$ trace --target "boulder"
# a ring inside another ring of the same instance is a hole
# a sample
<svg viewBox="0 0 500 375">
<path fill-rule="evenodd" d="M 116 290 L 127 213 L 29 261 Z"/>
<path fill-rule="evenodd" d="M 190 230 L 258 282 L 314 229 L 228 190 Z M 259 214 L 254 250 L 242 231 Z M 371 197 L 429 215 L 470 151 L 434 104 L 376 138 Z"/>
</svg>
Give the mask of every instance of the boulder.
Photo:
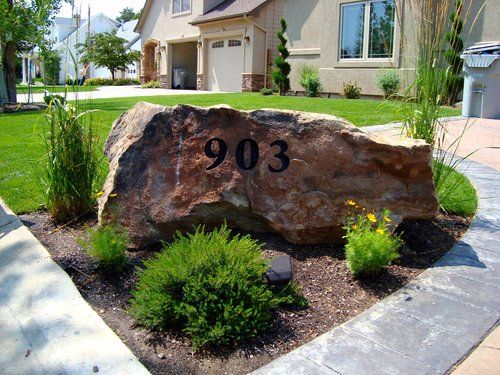
<svg viewBox="0 0 500 375">
<path fill-rule="evenodd" d="M 416 140 L 393 141 L 368 134 L 340 118 L 319 114 L 271 110 L 240 111 L 224 106 L 205 108 L 182 105 L 171 108 L 141 102 L 123 114 L 114 124 L 105 146 L 110 168 L 99 203 L 99 223 L 117 222 L 127 228 L 133 245 L 140 247 L 168 239 L 177 231 L 191 231 L 194 225 L 203 224 L 208 229 L 227 222 L 229 226 L 249 231 L 277 233 L 292 243 L 333 243 L 342 239 L 342 220 L 347 211 L 346 200 L 352 199 L 370 210 L 377 211 L 387 207 L 393 214 L 393 223 L 397 224 L 406 219 L 425 219 L 434 217 L 439 209 L 432 177 L 430 145 Z"/>
</svg>

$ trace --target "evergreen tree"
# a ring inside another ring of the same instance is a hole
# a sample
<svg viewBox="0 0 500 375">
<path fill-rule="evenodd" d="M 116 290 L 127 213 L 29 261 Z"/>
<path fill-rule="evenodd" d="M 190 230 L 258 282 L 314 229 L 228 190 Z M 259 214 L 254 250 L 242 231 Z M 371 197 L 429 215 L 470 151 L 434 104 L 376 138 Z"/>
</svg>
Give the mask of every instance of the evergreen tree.
<svg viewBox="0 0 500 375">
<path fill-rule="evenodd" d="M 445 37 L 450 46 L 445 53 L 445 59 L 449 65 L 445 84 L 446 84 L 446 97 L 447 104 L 451 105 L 455 102 L 457 97 L 463 86 L 463 77 L 460 75 L 463 67 L 463 61 L 460 57 L 461 52 L 463 51 L 464 45 L 463 41 L 460 36 L 463 28 L 462 14 L 463 8 L 463 4 L 462 0 L 456 0 L 454 12 L 450 15 L 451 25 L 451 30 L 445 34 Z"/>
<path fill-rule="evenodd" d="M 276 47 L 280 55 L 276 57 L 275 62 L 276 69 L 273 72 L 273 78 L 274 82 L 279 88 L 280 95 L 284 95 L 289 91 L 290 87 L 290 82 L 289 75 L 291 71 L 291 66 L 286 60 L 290 54 L 286 46 L 287 42 L 288 42 L 284 35 L 287 29 L 287 24 L 283 16 L 280 20 L 281 26 L 281 30 L 276 34 L 281 43 Z"/>
</svg>

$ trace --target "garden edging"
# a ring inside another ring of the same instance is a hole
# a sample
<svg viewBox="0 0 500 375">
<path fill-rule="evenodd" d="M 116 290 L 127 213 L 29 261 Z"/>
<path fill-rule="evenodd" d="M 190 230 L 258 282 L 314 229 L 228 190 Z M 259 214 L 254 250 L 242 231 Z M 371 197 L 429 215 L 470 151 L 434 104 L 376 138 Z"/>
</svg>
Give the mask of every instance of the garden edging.
<svg viewBox="0 0 500 375">
<path fill-rule="evenodd" d="M 150 374 L 146 369 L 91 307 L 84 300 L 69 277 L 52 259 L 47 251 L 40 243 L 0 199 L 0 332 L 0 367 L 5 374 L 86 374 L 93 373 L 118 374 Z"/>
<path fill-rule="evenodd" d="M 500 172 L 477 162 L 468 161 L 458 166 L 458 170 L 466 175 L 477 190 L 479 201 L 477 212 L 467 233 L 448 253 L 406 286 L 373 306 L 355 318 L 259 369 L 253 372 L 254 375 L 264 374 L 268 375 L 289 373 L 300 374 L 358 374 L 362 373 L 381 374 L 438 374 L 448 373 L 496 327 L 500 319 L 500 299 L 493 297 L 499 295 L 500 267 L 500 198 L 498 194 L 500 187 Z"/>
</svg>

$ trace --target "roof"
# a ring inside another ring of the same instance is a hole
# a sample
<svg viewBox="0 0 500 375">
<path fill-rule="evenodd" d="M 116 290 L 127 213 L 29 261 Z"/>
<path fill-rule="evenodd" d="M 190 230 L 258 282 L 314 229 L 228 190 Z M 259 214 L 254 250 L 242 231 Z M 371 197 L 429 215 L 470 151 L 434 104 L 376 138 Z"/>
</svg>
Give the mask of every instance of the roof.
<svg viewBox="0 0 500 375">
<path fill-rule="evenodd" d="M 117 32 L 117 36 L 118 36 L 127 40 L 128 41 L 127 46 L 127 48 L 132 45 L 138 40 L 140 39 L 140 34 L 135 32 L 134 30 L 138 22 L 138 20 L 132 20 L 122 24 L 118 29 Z"/>
<path fill-rule="evenodd" d="M 226 0 L 220 4 L 210 10 L 204 14 L 196 18 L 190 23 L 193 25 L 224 19 L 247 15 L 261 6 L 268 2 L 270 0 Z"/>
</svg>

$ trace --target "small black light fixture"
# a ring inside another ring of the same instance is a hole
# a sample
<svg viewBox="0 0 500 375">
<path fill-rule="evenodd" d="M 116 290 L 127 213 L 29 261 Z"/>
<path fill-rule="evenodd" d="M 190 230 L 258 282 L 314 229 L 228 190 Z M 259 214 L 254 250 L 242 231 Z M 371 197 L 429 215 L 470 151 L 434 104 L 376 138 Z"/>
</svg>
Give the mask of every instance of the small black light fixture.
<svg viewBox="0 0 500 375">
<path fill-rule="evenodd" d="M 247 44 L 250 42 L 250 37 L 249 36 L 245 36 L 244 39 L 244 43 Z"/>
<path fill-rule="evenodd" d="M 199 48 L 202 48 L 203 44 L 202 41 L 198 41 L 197 43 L 197 47 Z"/>
</svg>

